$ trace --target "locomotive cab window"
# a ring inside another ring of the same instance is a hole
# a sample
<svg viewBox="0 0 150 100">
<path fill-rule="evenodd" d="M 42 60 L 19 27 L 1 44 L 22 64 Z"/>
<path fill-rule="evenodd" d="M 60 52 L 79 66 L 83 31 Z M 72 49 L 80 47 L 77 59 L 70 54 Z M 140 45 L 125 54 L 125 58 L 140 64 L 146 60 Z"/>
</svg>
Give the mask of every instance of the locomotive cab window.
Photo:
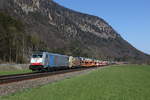
<svg viewBox="0 0 150 100">
<path fill-rule="evenodd" d="M 36 54 L 31 57 L 33 58 L 42 58 L 43 55 L 41 54 Z"/>
</svg>

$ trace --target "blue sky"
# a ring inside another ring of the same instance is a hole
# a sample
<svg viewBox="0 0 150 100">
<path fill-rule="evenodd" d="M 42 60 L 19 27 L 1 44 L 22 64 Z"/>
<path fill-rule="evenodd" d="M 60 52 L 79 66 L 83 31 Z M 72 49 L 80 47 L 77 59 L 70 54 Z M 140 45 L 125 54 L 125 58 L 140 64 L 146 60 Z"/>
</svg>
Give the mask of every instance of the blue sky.
<svg viewBox="0 0 150 100">
<path fill-rule="evenodd" d="M 135 47 L 140 50 L 146 53 L 150 54 L 150 0 L 53 0 L 60 4 L 68 8 L 81 12 L 89 14 L 98 16 L 102 18 L 110 24 L 121 36 Z"/>
</svg>

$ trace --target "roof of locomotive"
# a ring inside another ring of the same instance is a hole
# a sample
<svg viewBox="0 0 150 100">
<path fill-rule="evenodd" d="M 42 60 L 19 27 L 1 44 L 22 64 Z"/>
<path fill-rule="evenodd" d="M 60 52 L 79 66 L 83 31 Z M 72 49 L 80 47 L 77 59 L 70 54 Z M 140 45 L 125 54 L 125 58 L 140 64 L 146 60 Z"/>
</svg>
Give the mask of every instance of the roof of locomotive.
<svg viewBox="0 0 150 100">
<path fill-rule="evenodd" d="M 67 57 L 69 56 L 65 55 L 55 53 L 43 52 L 34 52 L 33 55 L 36 54 L 47 54 L 57 56 L 63 56 Z"/>
</svg>

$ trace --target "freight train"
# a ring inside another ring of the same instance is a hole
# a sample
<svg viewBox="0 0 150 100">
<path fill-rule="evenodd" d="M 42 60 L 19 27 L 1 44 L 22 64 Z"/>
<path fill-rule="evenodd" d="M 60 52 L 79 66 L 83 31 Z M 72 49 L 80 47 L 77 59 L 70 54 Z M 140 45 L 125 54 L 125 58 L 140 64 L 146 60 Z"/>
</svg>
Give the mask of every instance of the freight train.
<svg viewBox="0 0 150 100">
<path fill-rule="evenodd" d="M 110 63 L 107 61 L 102 61 L 94 59 L 87 58 L 81 57 L 76 57 L 64 55 L 52 53 L 46 52 L 40 52 L 32 54 L 29 68 L 30 69 L 33 71 L 50 71 L 56 69 L 72 68 L 83 67 L 87 67 L 102 66 L 108 65 Z"/>
</svg>

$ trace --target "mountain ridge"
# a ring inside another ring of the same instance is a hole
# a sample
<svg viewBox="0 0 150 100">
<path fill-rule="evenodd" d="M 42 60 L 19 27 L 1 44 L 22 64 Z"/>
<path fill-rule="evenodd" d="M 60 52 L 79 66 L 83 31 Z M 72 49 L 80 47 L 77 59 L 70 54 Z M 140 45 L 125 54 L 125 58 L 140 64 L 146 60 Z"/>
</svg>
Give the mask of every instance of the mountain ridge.
<svg viewBox="0 0 150 100">
<path fill-rule="evenodd" d="M 0 9 L 1 11 L 6 13 L 12 17 L 19 20 L 23 23 L 24 27 L 24 34 L 33 35 L 31 36 L 36 37 L 43 42 L 44 47 L 40 48 L 41 47 L 34 46 L 38 48 L 29 47 L 31 51 L 34 50 L 40 50 L 42 49 L 50 51 L 69 55 L 78 56 L 82 56 L 102 59 L 107 60 L 115 60 L 139 62 L 147 62 L 149 58 L 149 56 L 143 53 L 135 48 L 125 40 L 103 19 L 99 17 L 91 15 L 81 13 L 64 7 L 58 4 L 52 0 L 1 0 L 0 3 Z"/>
</svg>

